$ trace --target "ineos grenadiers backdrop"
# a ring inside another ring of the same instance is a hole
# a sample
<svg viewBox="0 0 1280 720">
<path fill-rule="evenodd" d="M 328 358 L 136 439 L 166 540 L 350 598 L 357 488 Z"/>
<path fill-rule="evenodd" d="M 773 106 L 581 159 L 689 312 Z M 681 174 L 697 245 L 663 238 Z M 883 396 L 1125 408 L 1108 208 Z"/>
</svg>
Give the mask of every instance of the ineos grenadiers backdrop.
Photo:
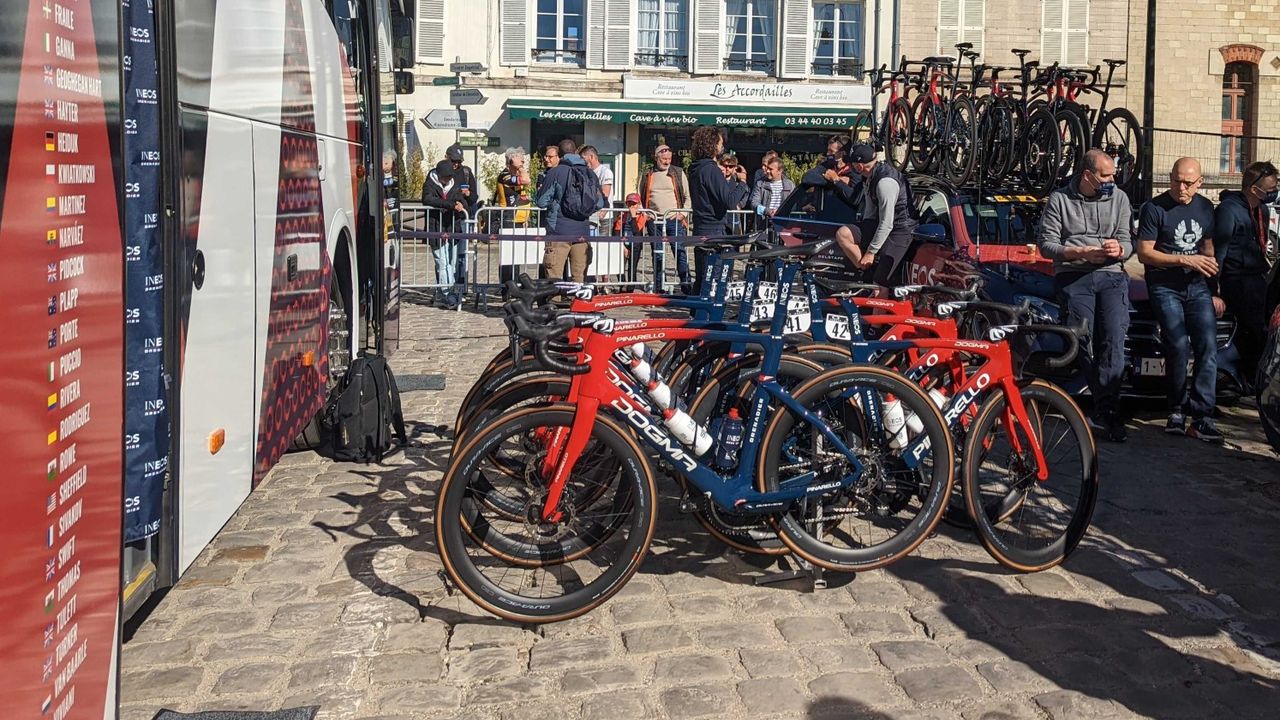
<svg viewBox="0 0 1280 720">
<path fill-rule="evenodd" d="M 4 308 L 4 341 L 0 345 L 0 437 L 4 438 L 4 522 L 0 527 L 4 559 L 0 566 L 0 715 L 6 719 L 97 720 L 116 717 L 122 532 L 123 334 L 120 131 L 119 0 L 7 0 L 0 15 L 0 278 L 0 307 Z"/>
<path fill-rule="evenodd" d="M 125 243 L 126 326 L 125 331 L 125 542 L 139 541 L 159 532 L 162 494 L 168 463 L 170 430 L 162 346 L 164 315 L 164 260 L 160 226 L 160 118 L 153 4 L 148 0 L 121 0 L 124 28 L 122 43 L 122 69 L 124 73 Z"/>
</svg>

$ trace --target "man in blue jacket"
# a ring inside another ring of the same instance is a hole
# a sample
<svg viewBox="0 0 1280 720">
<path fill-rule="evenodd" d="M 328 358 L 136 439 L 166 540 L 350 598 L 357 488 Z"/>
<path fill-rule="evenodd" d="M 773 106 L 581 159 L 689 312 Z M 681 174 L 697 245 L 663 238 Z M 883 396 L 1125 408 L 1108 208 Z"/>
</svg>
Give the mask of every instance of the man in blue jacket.
<svg viewBox="0 0 1280 720">
<path fill-rule="evenodd" d="M 740 207 L 747 199 L 750 190 L 746 183 L 746 170 L 740 166 L 733 177 L 727 178 L 717 162 L 723 150 L 723 135 L 720 129 L 714 126 L 704 126 L 695 131 L 691 139 L 691 154 L 694 161 L 689 170 L 689 183 L 694 235 L 709 237 L 723 236 L 727 234 L 726 220 L 729 209 Z M 695 246 L 694 250 L 696 274 L 694 292 L 701 292 L 703 277 L 707 263 L 705 250 Z"/>
<path fill-rule="evenodd" d="M 589 221 L 572 219 L 564 215 L 562 208 L 574 171 L 595 177 L 577 151 L 576 143 L 568 138 L 559 144 L 560 162 L 544 174 L 534 203 L 543 210 L 543 227 L 548 235 L 572 236 L 579 239 L 571 242 L 546 242 L 543 263 L 545 275 L 552 280 L 559 280 L 563 277 L 565 262 L 567 258 L 572 280 L 580 283 L 585 282 L 588 266 L 590 262 L 588 237 L 590 233 Z"/>
<path fill-rule="evenodd" d="M 1214 255 L 1220 270 L 1220 291 L 1228 310 L 1235 315 L 1238 330 L 1236 340 L 1241 356 L 1241 371 L 1249 383 L 1254 381 L 1258 362 L 1265 344 L 1267 316 L 1267 279 L 1274 250 L 1268 231 L 1268 207 L 1277 201 L 1277 167 L 1270 162 L 1255 162 L 1244 168 L 1240 191 L 1223 191 L 1215 216 Z"/>
</svg>

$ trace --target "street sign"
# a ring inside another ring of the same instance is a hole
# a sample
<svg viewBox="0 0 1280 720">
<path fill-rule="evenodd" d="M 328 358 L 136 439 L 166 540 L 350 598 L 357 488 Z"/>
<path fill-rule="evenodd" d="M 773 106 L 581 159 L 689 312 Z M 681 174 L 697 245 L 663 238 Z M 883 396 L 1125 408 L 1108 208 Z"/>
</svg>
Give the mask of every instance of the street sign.
<svg viewBox="0 0 1280 720">
<path fill-rule="evenodd" d="M 462 147 L 489 148 L 500 147 L 502 140 L 498 137 L 479 135 L 472 136 L 462 136 L 458 138 L 458 144 Z"/>
<path fill-rule="evenodd" d="M 432 86 L 456 86 L 460 84 L 460 79 L 456 76 L 445 76 L 443 77 L 438 77 L 432 78 Z"/>
<path fill-rule="evenodd" d="M 477 62 L 456 62 L 449 65 L 449 71 L 453 73 L 483 73 L 488 69 L 484 64 Z"/>
<path fill-rule="evenodd" d="M 456 89 L 450 91 L 450 104 L 455 106 L 468 105 L 480 105 L 485 103 L 487 99 L 479 89 Z"/>
<path fill-rule="evenodd" d="M 462 129 L 467 127 L 466 111 L 453 109 L 437 109 L 429 112 L 423 120 L 428 127 L 434 129 Z"/>
</svg>

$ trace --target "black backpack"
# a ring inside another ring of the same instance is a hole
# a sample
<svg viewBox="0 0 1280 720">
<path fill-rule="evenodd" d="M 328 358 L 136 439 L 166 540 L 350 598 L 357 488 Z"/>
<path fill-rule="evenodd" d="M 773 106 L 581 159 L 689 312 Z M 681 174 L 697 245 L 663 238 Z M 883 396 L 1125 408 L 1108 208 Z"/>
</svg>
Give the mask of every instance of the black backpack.
<svg viewBox="0 0 1280 720">
<path fill-rule="evenodd" d="M 561 203 L 561 215 L 571 220 L 586 221 L 603 206 L 603 199 L 598 177 L 592 170 L 584 165 L 573 165 L 570 169 L 565 188 L 565 193 Z"/>
<path fill-rule="evenodd" d="M 392 432 L 402 446 L 407 441 L 399 393 L 394 377 L 385 359 L 379 356 L 357 358 L 339 383 L 331 392 L 319 420 L 319 441 L 314 448 L 318 454 L 335 460 L 367 463 L 380 462 L 392 446 Z"/>
</svg>

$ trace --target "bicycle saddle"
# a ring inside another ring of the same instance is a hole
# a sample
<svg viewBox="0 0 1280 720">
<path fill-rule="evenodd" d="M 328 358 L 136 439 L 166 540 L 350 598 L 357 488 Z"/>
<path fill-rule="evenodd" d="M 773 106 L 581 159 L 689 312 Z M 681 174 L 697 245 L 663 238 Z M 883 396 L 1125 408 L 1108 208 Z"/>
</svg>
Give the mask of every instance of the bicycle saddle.
<svg viewBox="0 0 1280 720">
<path fill-rule="evenodd" d="M 1108 66 L 1113 68 L 1123 66 L 1127 64 L 1127 61 L 1122 59 L 1103 59 L 1103 63 L 1107 64 Z"/>
<path fill-rule="evenodd" d="M 804 267 L 811 270 L 838 270 L 845 271 L 850 269 L 849 264 L 841 257 L 837 257 L 830 255 L 814 255 L 805 260 Z M 815 276 L 815 280 L 819 279 Z"/>
<path fill-rule="evenodd" d="M 756 260 L 767 260 L 783 258 L 792 259 L 806 259 L 830 246 L 835 241 L 831 240 L 823 240 L 792 246 L 784 246 L 761 250 L 728 254 L 721 256 L 728 259 L 743 259 L 748 258 Z"/>
<path fill-rule="evenodd" d="M 949 65 L 955 62 L 954 58 L 947 56 L 932 56 L 924 58 L 923 63 L 930 64 L 942 64 Z"/>
<path fill-rule="evenodd" d="M 848 294 L 862 292 L 875 292 L 881 289 L 880 286 L 859 280 L 830 278 L 821 276 L 814 276 L 812 279 L 815 284 L 833 294 Z"/>
<path fill-rule="evenodd" d="M 1024 58 L 1024 57 L 1033 51 L 1026 49 L 1020 49 L 1016 48 L 1011 50 L 1011 52 L 1020 58 Z"/>
<path fill-rule="evenodd" d="M 968 50 L 973 47 L 973 43 L 969 42 L 962 42 L 954 45 L 954 47 L 960 50 Z"/>
</svg>

